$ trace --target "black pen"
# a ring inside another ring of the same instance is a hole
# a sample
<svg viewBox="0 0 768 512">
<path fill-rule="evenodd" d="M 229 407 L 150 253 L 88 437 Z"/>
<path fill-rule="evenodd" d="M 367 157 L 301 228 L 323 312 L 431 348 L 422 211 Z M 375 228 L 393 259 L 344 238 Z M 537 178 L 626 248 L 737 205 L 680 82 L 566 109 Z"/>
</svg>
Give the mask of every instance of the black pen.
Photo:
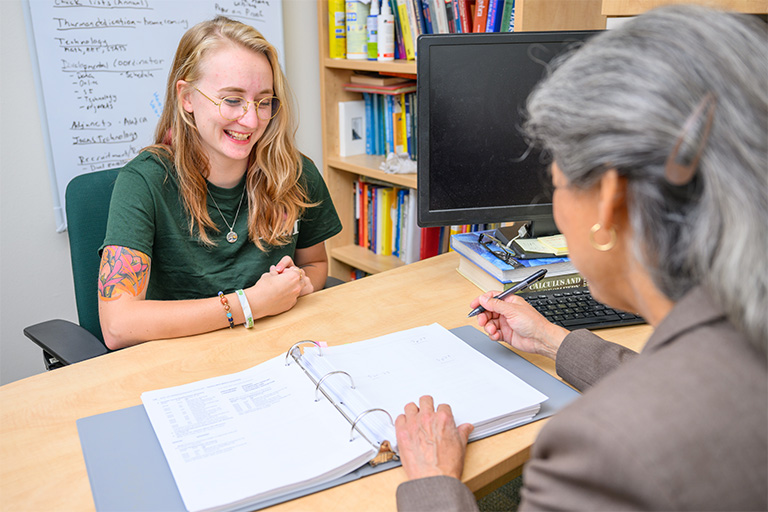
<svg viewBox="0 0 768 512">
<path fill-rule="evenodd" d="M 500 300 L 512 294 L 522 290 L 528 287 L 542 278 L 546 275 L 547 271 L 546 269 L 541 269 L 493 298 L 500 299 Z M 486 311 L 481 305 L 469 312 L 468 317 L 473 317 L 485 311 Z"/>
</svg>

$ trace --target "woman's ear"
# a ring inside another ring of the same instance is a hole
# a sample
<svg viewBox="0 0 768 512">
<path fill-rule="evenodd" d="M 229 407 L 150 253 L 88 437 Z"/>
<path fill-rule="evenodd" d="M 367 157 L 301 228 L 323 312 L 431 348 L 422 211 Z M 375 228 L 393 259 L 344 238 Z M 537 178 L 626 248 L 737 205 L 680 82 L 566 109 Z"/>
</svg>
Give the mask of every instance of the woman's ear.
<svg viewBox="0 0 768 512">
<path fill-rule="evenodd" d="M 182 106 L 185 111 L 189 113 L 193 113 L 194 109 L 191 100 L 192 89 L 188 82 L 184 80 L 178 80 L 176 83 L 176 90 Z"/>
<path fill-rule="evenodd" d="M 616 169 L 610 169 L 602 175 L 599 183 L 598 200 L 598 221 L 605 229 L 613 227 L 618 223 L 621 224 L 627 215 L 626 190 L 627 181 L 625 177 L 621 176 Z"/>
</svg>

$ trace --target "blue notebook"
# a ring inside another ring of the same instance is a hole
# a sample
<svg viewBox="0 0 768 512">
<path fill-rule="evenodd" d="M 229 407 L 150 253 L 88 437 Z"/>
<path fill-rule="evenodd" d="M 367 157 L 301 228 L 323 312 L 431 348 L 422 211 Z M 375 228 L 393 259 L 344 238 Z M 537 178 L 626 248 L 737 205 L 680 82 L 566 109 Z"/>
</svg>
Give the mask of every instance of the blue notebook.
<svg viewBox="0 0 768 512">
<path fill-rule="evenodd" d="M 184 511 L 185 508 L 164 455 L 143 406 L 139 405 L 76 420 L 77 426 L 95 505 L 97 511 Z M 531 421 L 548 417 L 577 397 L 578 392 L 503 346 L 491 340 L 482 332 L 470 325 L 451 330 L 459 338 L 549 397 L 541 406 L 540 411 Z M 251 504 L 235 510 L 256 510 L 316 492 L 399 466 L 401 462 L 393 461 L 373 467 L 368 464 L 332 482 Z"/>
</svg>

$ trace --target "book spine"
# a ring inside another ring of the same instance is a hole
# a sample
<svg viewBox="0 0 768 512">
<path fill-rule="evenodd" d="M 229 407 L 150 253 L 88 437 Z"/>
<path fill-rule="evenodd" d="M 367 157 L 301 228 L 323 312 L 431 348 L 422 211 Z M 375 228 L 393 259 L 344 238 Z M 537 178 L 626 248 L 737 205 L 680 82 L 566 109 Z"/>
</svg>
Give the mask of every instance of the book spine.
<svg viewBox="0 0 768 512">
<path fill-rule="evenodd" d="M 395 152 L 394 130 L 392 121 L 394 112 L 392 96 L 385 96 L 385 103 L 386 107 L 385 116 L 386 149 L 385 155 Z"/>
<path fill-rule="evenodd" d="M 430 0 L 431 4 L 434 8 L 434 12 L 433 21 L 436 20 L 437 22 L 437 32 L 442 33 L 449 33 L 449 29 L 448 25 L 445 1 L 443 0 Z"/>
<path fill-rule="evenodd" d="M 431 12 L 430 7 L 430 0 L 420 0 L 422 13 L 422 17 L 424 21 L 424 34 L 434 34 Z"/>
<path fill-rule="evenodd" d="M 366 154 L 371 155 L 375 154 L 374 141 L 374 127 L 373 104 L 373 98 L 371 93 L 365 93 L 364 91 L 363 96 L 365 104 L 366 125 L 365 129 L 366 145 Z"/>
<path fill-rule="evenodd" d="M 421 0 L 409 0 L 409 8 L 413 9 L 414 16 L 416 20 L 417 27 L 416 40 L 419 35 L 427 33 L 423 17 L 423 13 L 421 5 Z"/>
<path fill-rule="evenodd" d="M 412 39 L 414 51 L 414 55 L 417 56 L 418 52 L 417 40 L 419 35 L 424 32 L 421 23 L 421 19 L 420 10 L 417 6 L 418 0 L 406 0 L 406 4 Z"/>
<path fill-rule="evenodd" d="M 457 9 L 459 20 L 460 18 L 461 29 L 463 33 L 471 33 L 473 30 L 471 7 L 471 3 L 470 0 L 457 0 L 458 7 Z"/>
<path fill-rule="evenodd" d="M 405 59 L 405 51 L 402 34 L 403 34 L 402 30 L 401 21 L 399 17 L 397 5 L 397 0 L 388 0 L 391 8 L 394 21 L 395 51 L 395 59 Z"/>
<path fill-rule="evenodd" d="M 448 31 L 450 33 L 457 33 L 456 25 L 455 20 L 455 14 L 453 6 L 453 0 L 444 0 L 445 4 L 445 8 L 446 16 Z"/>
<path fill-rule="evenodd" d="M 378 95 L 379 112 L 380 114 L 378 121 L 378 130 L 379 138 L 378 142 L 380 150 L 379 154 L 383 155 L 387 155 L 386 138 L 386 96 L 382 95 Z"/>
<path fill-rule="evenodd" d="M 346 56 L 346 15 L 345 0 L 328 0 L 329 29 L 329 56 L 334 59 L 344 59 Z"/>
<path fill-rule="evenodd" d="M 481 32 L 485 32 L 487 17 L 488 0 L 477 0 L 475 7 L 475 14 L 473 22 L 473 32 L 477 33 Z"/>
<path fill-rule="evenodd" d="M 486 25 L 486 32 L 499 32 L 500 23 L 501 17 L 501 5 L 504 0 L 489 0 L 488 7 L 488 11 Z"/>
<path fill-rule="evenodd" d="M 397 11 L 398 25 L 401 31 L 404 49 L 405 49 L 406 60 L 415 60 L 415 55 L 414 40 L 412 34 L 410 20 L 406 3 L 406 0 L 397 0 Z"/>
<path fill-rule="evenodd" d="M 501 19 L 500 31 L 505 32 L 513 32 L 513 24 L 514 0 L 505 0 L 504 7 Z"/>
</svg>

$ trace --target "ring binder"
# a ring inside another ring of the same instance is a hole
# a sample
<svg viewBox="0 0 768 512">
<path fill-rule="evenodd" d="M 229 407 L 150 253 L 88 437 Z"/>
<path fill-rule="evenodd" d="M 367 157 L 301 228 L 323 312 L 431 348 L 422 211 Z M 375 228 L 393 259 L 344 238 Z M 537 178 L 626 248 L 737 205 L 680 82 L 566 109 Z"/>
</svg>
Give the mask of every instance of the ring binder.
<svg viewBox="0 0 768 512">
<path fill-rule="evenodd" d="M 293 351 L 298 348 L 299 345 L 306 343 L 311 343 L 318 347 L 318 355 L 322 358 L 322 348 L 319 343 L 312 340 L 304 340 L 295 343 L 289 348 L 286 354 L 285 366 L 289 366 L 290 364 L 288 357 L 291 356 L 298 362 L 298 358 L 294 355 L 293 356 Z"/>
<path fill-rule="evenodd" d="M 319 401 L 317 393 L 323 381 L 328 377 L 334 374 L 342 374 L 346 375 L 350 380 L 352 390 L 356 388 L 353 380 L 350 374 L 345 371 L 341 370 L 335 370 L 337 371 L 332 371 L 324 375 L 317 383 L 315 391 L 315 402 Z"/>
<path fill-rule="evenodd" d="M 363 417 L 369 413 L 373 412 L 377 412 L 379 411 L 385 413 L 389 419 L 394 426 L 394 422 L 390 414 L 385 409 L 379 408 L 373 408 L 362 412 L 355 418 L 352 424 L 350 435 L 350 441 L 354 440 L 353 434 L 359 420 Z M 358 432 L 365 437 L 362 432 L 358 428 Z"/>
</svg>

